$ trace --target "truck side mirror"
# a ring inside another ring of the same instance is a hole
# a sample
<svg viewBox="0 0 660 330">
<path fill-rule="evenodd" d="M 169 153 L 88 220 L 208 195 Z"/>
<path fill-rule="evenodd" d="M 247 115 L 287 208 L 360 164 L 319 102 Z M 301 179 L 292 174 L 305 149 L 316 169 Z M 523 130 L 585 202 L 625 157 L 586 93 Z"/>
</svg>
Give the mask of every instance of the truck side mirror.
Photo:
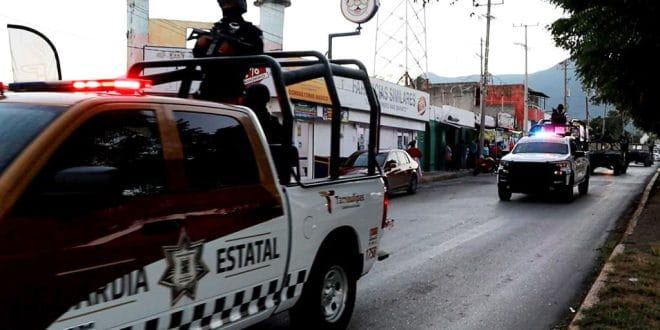
<svg viewBox="0 0 660 330">
<path fill-rule="evenodd" d="M 119 191 L 118 180 L 117 181 L 118 170 L 117 168 L 105 166 L 81 166 L 64 169 L 56 173 L 54 177 L 53 193 L 59 194 L 80 195 L 90 195 L 110 193 Z"/>
<path fill-rule="evenodd" d="M 49 210 L 53 212 L 76 212 L 93 207 L 113 205 L 121 201 L 122 193 L 119 177 L 119 171 L 117 168 L 105 166 L 78 166 L 64 169 L 55 173 L 51 180 L 51 183 L 35 192 L 29 198 L 35 205 L 39 205 L 41 211 Z"/>
<path fill-rule="evenodd" d="M 395 160 L 390 160 L 385 163 L 383 169 L 385 170 L 383 171 L 388 171 L 397 166 L 397 161 Z"/>
</svg>

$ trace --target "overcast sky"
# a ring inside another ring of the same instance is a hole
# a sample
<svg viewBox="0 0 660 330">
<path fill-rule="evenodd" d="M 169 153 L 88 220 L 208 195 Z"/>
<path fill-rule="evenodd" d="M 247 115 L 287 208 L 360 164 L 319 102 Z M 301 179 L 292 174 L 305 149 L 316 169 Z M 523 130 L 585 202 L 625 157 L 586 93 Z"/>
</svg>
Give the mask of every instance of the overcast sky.
<svg viewBox="0 0 660 330">
<path fill-rule="evenodd" d="M 362 25 L 362 35 L 333 39 L 333 58 L 356 58 L 362 61 L 370 71 L 383 71 L 385 62 L 389 59 L 393 63 L 388 67 L 394 72 L 415 71 L 428 65 L 428 70 L 439 75 L 453 77 L 480 73 L 480 38 L 486 38 L 485 6 L 474 8 L 471 0 L 459 0 L 453 6 L 446 0 L 431 3 L 426 10 L 426 38 L 420 33 L 408 33 L 411 51 L 406 62 L 404 55 L 395 56 L 404 48 L 395 44 L 382 46 L 388 35 L 395 34 L 400 24 L 395 21 L 406 12 L 400 4 L 405 0 L 381 0 L 380 16 Z M 107 77 L 122 75 L 126 69 L 126 2 L 122 0 L 0 0 L 0 81 L 12 81 L 5 24 L 27 25 L 40 31 L 51 39 L 58 49 L 61 60 L 64 79 Z M 504 4 L 492 6 L 489 71 L 494 74 L 524 73 L 524 50 L 519 44 L 524 43 L 524 29 L 516 26 L 523 24 L 533 25 L 528 28 L 528 73 L 548 69 L 568 57 L 568 53 L 555 47 L 546 26 L 562 15 L 562 11 L 543 0 L 499 0 Z M 328 34 L 355 31 L 356 25 L 345 20 L 340 11 L 340 0 L 292 0 L 292 6 L 285 10 L 284 50 L 317 50 L 325 54 L 328 47 Z M 221 13 L 215 0 L 151 0 L 149 17 L 212 22 L 220 19 Z M 259 9 L 248 0 L 249 8 L 246 19 L 259 24 Z M 424 57 L 416 44 L 427 44 L 427 62 Z M 408 21 L 413 25 L 424 20 L 424 12 L 419 12 L 419 20 L 412 18 Z M 398 37 L 403 38 L 405 29 L 399 29 Z M 376 56 L 377 45 L 380 50 Z"/>
</svg>

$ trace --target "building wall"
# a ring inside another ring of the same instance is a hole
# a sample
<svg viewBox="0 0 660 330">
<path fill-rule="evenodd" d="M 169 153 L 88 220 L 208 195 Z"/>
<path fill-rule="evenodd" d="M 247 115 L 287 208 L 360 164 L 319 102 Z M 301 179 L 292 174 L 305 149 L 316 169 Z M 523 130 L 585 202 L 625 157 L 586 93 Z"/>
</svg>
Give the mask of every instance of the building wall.
<svg viewBox="0 0 660 330">
<path fill-rule="evenodd" d="M 523 127 L 524 113 L 524 85 L 520 84 L 514 85 L 492 85 L 488 86 L 488 91 L 486 99 L 486 104 L 488 108 L 495 108 L 509 105 L 513 110 L 512 116 L 514 114 L 516 128 L 520 129 Z M 539 110 L 535 105 L 534 102 L 528 102 L 528 121 L 537 121 L 543 119 L 543 111 Z M 534 98 L 534 100 L 539 100 L 539 98 Z"/>
<path fill-rule="evenodd" d="M 142 48 L 148 44 L 149 26 L 148 14 L 149 10 L 149 0 L 127 0 L 127 7 L 127 66 L 129 67 L 136 63 L 144 60 Z"/>
<path fill-rule="evenodd" d="M 479 89 L 479 84 L 476 82 L 463 82 L 461 83 L 451 83 L 435 84 L 431 85 L 429 92 L 430 94 L 430 103 L 437 106 L 444 105 L 451 105 L 463 109 L 475 112 L 479 112 L 479 108 L 477 105 L 475 96 Z"/>
<path fill-rule="evenodd" d="M 163 19 L 149 19 L 149 33 L 148 44 L 153 46 L 174 47 L 186 47 L 186 43 L 188 28 L 211 29 L 214 23 L 215 22 L 208 22 L 186 21 Z"/>
<path fill-rule="evenodd" d="M 521 129 L 523 126 L 524 112 L 523 114 L 524 102 L 524 84 L 512 84 L 508 85 L 487 85 L 486 105 L 485 109 L 486 115 L 492 116 L 496 118 L 498 113 L 502 112 L 510 114 L 515 117 L 515 129 Z M 429 91 L 431 104 L 436 106 L 443 105 L 451 105 L 463 109 L 472 111 L 479 115 L 481 111 L 479 103 L 479 82 L 460 82 L 458 83 L 449 83 L 435 84 L 431 85 Z M 537 121 L 543 119 L 544 115 L 542 108 L 543 98 L 536 96 L 529 96 L 528 100 L 528 121 Z"/>
</svg>

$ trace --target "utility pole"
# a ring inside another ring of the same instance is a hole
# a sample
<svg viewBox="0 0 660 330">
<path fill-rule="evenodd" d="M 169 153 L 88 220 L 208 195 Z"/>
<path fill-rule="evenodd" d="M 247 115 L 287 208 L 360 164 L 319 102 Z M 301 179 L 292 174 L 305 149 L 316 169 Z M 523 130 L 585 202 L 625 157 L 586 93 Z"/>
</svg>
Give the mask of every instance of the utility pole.
<svg viewBox="0 0 660 330">
<path fill-rule="evenodd" d="M 482 37 L 480 40 L 480 52 L 479 56 L 480 60 L 480 77 L 483 77 L 484 73 L 484 69 L 483 66 L 484 62 L 483 61 L 484 57 L 483 53 L 484 45 L 484 41 Z"/>
<path fill-rule="evenodd" d="M 481 115 L 480 119 L 479 140 L 479 158 L 483 158 L 483 153 L 485 133 L 484 131 L 486 111 L 487 82 L 488 76 L 488 58 L 489 52 L 490 30 L 491 12 L 492 0 L 487 0 L 487 10 L 486 19 L 487 23 L 486 28 L 486 36 L 485 45 L 483 73 L 481 79 L 481 86 L 480 109 Z M 503 4 L 504 2 L 503 0 L 499 3 L 494 4 L 496 5 Z M 475 6 L 479 6 L 479 3 L 475 3 Z"/>
<path fill-rule="evenodd" d="M 601 130 L 601 139 L 603 138 L 605 133 L 605 129 L 606 119 L 605 119 L 607 112 L 607 105 L 605 105 L 603 111 L 602 129 Z"/>
<path fill-rule="evenodd" d="M 567 97 L 568 99 L 569 94 L 568 89 L 568 78 L 567 74 L 568 64 L 568 59 L 567 59 L 560 63 L 563 67 L 564 73 L 564 88 L 563 103 L 565 111 L 566 112 L 568 112 L 569 107 Z"/>
<path fill-rule="evenodd" d="M 538 26 L 538 23 L 534 25 L 522 24 L 513 27 L 524 27 L 524 44 L 520 45 L 524 48 L 525 54 L 525 64 L 524 87 L 524 98 L 523 113 L 524 111 L 523 118 L 523 134 L 526 134 L 528 131 L 528 111 L 529 109 L 528 100 L 528 49 L 527 28 L 530 26 Z"/>
<path fill-rule="evenodd" d="M 588 127 L 589 123 L 589 105 L 590 91 L 591 90 L 587 89 L 585 95 L 585 106 L 586 124 Z"/>
</svg>

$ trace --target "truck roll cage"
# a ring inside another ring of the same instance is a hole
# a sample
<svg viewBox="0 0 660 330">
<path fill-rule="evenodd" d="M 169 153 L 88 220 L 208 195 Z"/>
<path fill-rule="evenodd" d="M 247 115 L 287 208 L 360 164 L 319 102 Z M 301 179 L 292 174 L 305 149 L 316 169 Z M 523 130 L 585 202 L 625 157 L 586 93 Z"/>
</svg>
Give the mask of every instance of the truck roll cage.
<svg viewBox="0 0 660 330">
<path fill-rule="evenodd" d="M 329 95 L 332 109 L 331 124 L 330 159 L 329 176 L 331 180 L 339 179 L 341 122 L 341 104 L 333 77 L 337 76 L 361 81 L 364 85 L 370 109 L 368 156 L 368 176 L 375 175 L 377 166 L 375 157 L 379 147 L 380 105 L 369 79 L 366 68 L 360 61 L 349 59 L 329 60 L 318 51 L 292 51 L 288 52 L 268 52 L 263 55 L 215 57 L 173 60 L 138 62 L 129 67 L 127 77 L 150 80 L 153 86 L 180 81 L 177 97 L 190 99 L 192 82 L 205 78 L 201 66 L 212 64 L 218 75 L 222 75 L 222 68 L 240 65 L 251 67 L 266 67 L 270 69 L 283 119 L 283 146 L 293 146 L 293 132 L 294 114 L 286 87 L 298 83 L 314 79 L 323 79 Z M 144 73 L 146 69 L 171 67 L 172 71 L 149 74 Z M 296 179 L 300 183 L 299 175 L 295 175 Z"/>
</svg>

